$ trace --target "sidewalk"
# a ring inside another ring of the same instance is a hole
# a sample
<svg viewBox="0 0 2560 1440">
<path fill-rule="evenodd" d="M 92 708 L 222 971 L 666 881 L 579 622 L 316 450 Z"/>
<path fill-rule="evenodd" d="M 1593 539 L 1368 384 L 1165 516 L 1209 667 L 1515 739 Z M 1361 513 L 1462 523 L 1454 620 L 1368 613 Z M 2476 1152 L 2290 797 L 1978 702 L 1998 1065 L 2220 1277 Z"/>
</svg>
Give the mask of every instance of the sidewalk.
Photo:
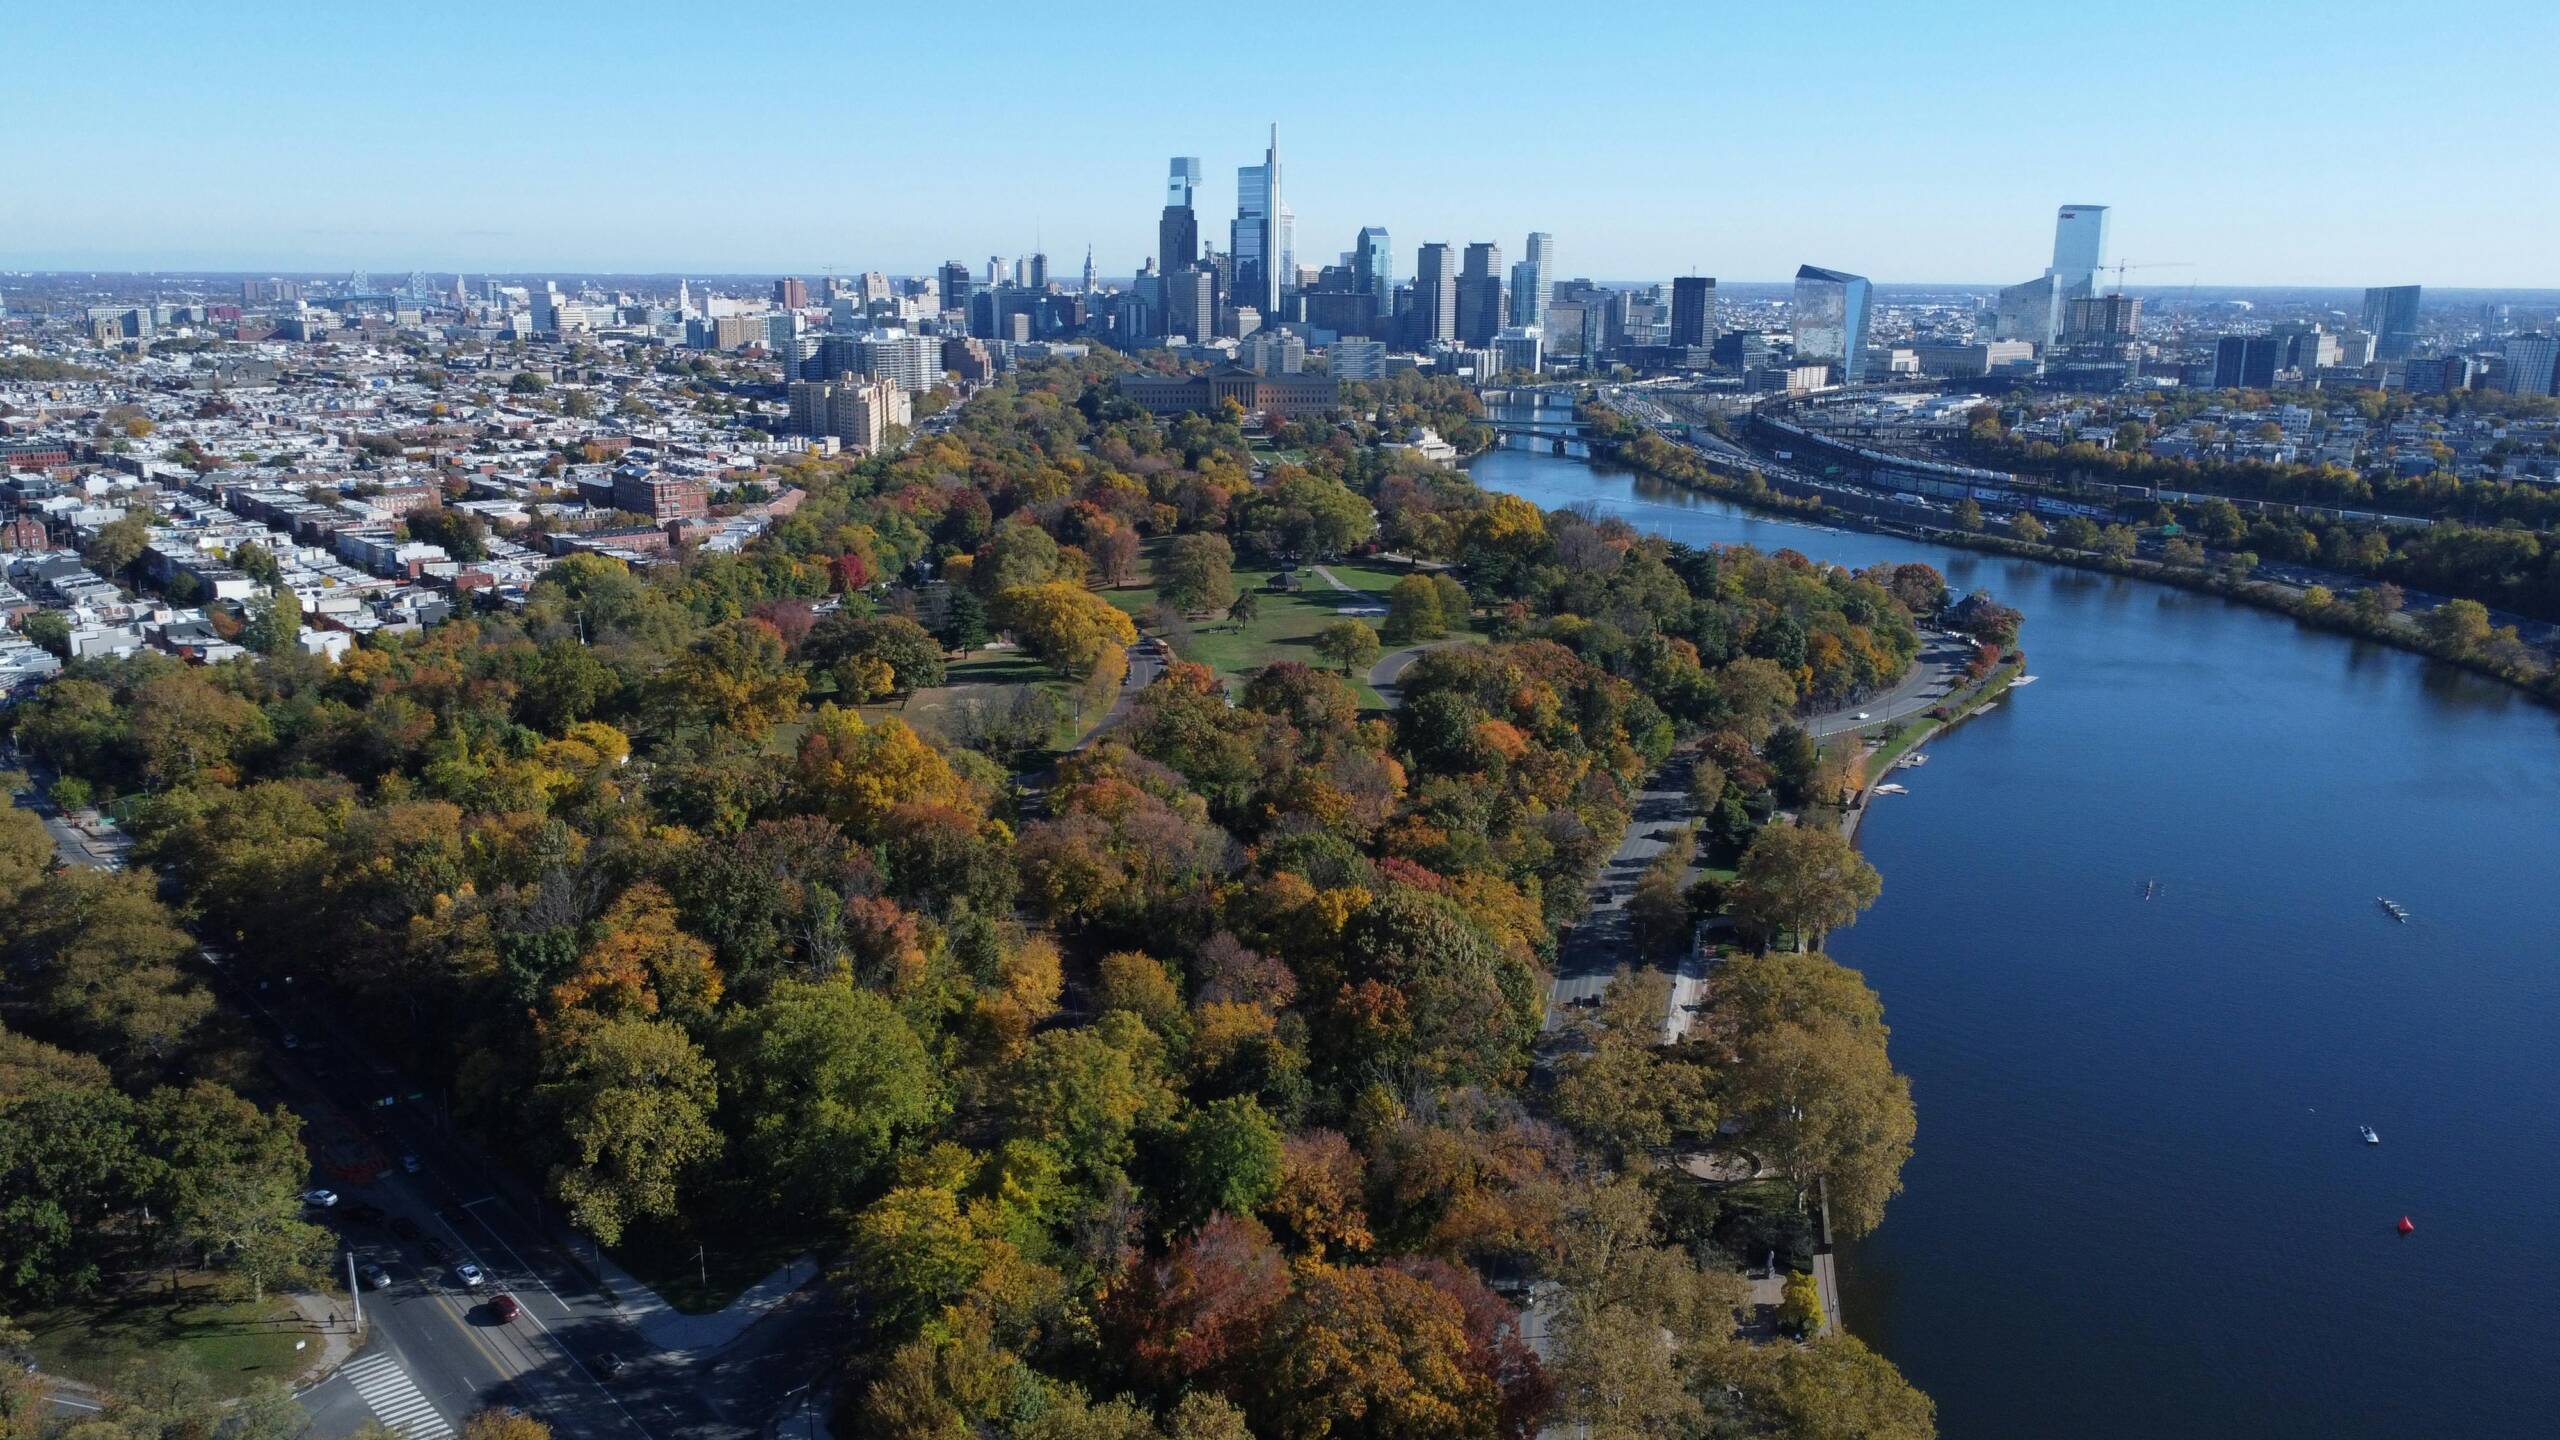
<svg viewBox="0 0 2560 1440">
<path fill-rule="evenodd" d="M 614 1296 L 615 1310 L 655 1348 L 674 1352 L 709 1352 L 727 1346 L 816 1278 L 820 1271 L 813 1255 L 800 1256 L 758 1282 L 723 1309 L 710 1314 L 690 1315 L 677 1311 L 646 1284 L 599 1251 L 580 1260 L 595 1270 Z"/>
</svg>

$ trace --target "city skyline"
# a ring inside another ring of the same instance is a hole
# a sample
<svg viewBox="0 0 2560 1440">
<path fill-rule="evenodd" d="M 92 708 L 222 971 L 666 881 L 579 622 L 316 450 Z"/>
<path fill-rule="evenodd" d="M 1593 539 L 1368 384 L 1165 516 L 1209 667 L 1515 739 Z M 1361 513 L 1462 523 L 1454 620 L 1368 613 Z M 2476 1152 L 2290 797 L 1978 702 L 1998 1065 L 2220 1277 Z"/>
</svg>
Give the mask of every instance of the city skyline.
<svg viewBox="0 0 2560 1440">
<path fill-rule="evenodd" d="M 1997 284 L 2044 264 L 2055 204 L 2086 195 L 2111 206 L 2116 255 L 2192 262 L 2195 284 L 2529 288 L 2560 284 L 2542 240 L 2560 229 L 2560 204 L 2499 153 L 2444 146 L 2405 112 L 2422 95 L 2459 97 L 2493 135 L 2560 131 L 2560 99 L 2533 69 L 2560 36 L 2551 8 L 2510 3 L 2433 21 L 2374 4 L 2231 11 L 2176 3 L 2076 22 L 2064 35 L 2027 4 L 1981 4 L 1958 20 L 1910 6 L 1850 6 L 1818 32 L 1777 15 L 1702 17 L 1663 7 L 1589 35 L 1603 48 L 1642 32 L 1646 55 L 1713 54 L 1727 69 L 1738 123 L 1753 75 L 1788 75 L 1848 34 L 1840 96 L 1777 142 L 1668 124 L 1643 76 L 1577 91 L 1575 126 L 1451 126 L 1398 67 L 1422 46 L 1451 74 L 1503 74 L 1508 25 L 1442 33 L 1422 18 L 1313 4 L 1290 18 L 1312 40 L 1345 25 L 1363 34 L 1321 96 L 1256 82 L 1255 62 L 1211 56 L 1171 108 L 1158 86 L 955 86 L 931 65 L 879 64 L 858 87 L 806 91 L 799 152 L 759 108 L 676 100 L 664 86 L 538 83 L 481 51 L 491 32 L 586 54 L 789 56 L 876 43 L 877 27 L 831 12 L 780 7 L 705 36 L 687 9 L 572 7 L 539 20 L 466 2 L 447 24 L 408 33 L 378 14 L 314 11 L 289 31 L 249 33 L 215 13 L 145 2 L 104 17 L 45 11 L 21 19 L 24 53 L 46 56 L 0 104 L 18 132 L 44 138 L 0 176 L 0 201 L 16 223 L 0 244 L 0 266 L 21 269 L 391 269 L 707 273 L 925 272 L 953 257 L 1094 245 L 1102 274 L 1129 275 L 1154 251 L 1165 155 L 1203 157 L 1202 217 L 1235 215 L 1234 172 L 1258 158 L 1273 123 L 1286 130 L 1299 263 L 1328 263 L 1368 224 L 1461 246 L 1544 230 L 1571 236 L 1572 274 L 1630 281 L 1693 273 L 1780 283 L 1808 258 L 1826 256 L 1882 283 Z M 2189 100 L 2314 72 L 2342 106 L 2317 146 L 2234 145 L 2225 109 Z M 1039 12 L 993 9 L 970 68 L 980 76 L 1064 74 L 1108 45 L 1051 28 Z M 2015 82 L 2104 61 L 2113 102 L 2054 107 Z M 119 76 L 118 104 L 95 102 L 97 75 Z M 826 138 L 866 136 L 833 164 Z M 293 84 L 241 83 L 290 66 Z"/>
</svg>

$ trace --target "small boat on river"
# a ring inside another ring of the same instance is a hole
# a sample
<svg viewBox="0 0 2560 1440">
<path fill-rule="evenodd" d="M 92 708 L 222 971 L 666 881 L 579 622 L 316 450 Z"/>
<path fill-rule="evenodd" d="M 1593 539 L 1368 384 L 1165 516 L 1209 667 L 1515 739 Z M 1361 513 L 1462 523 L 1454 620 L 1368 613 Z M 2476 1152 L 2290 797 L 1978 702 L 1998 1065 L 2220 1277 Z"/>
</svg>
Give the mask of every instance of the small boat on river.
<svg viewBox="0 0 2560 1440">
<path fill-rule="evenodd" d="M 2369 1145 L 2379 1145 L 2378 1135 L 2370 1125 L 2360 1126 L 2360 1132 L 2365 1143 Z"/>
<path fill-rule="evenodd" d="M 1919 768 L 1927 763 L 1928 757 L 1924 752 L 1914 752 L 1903 757 L 1895 763 L 1897 768 L 1914 769 Z"/>
<path fill-rule="evenodd" d="M 2033 684 L 2041 677 L 2031 674 L 2026 674 L 2018 677 L 2011 683 L 2011 688 L 2018 688 Z"/>
<path fill-rule="evenodd" d="M 1874 793 L 1878 795 L 1904 795 L 1909 793 L 1905 786 L 1894 783 L 1887 783 L 1874 786 Z"/>
<path fill-rule="evenodd" d="M 2377 897 L 2378 903 L 2385 913 L 2399 923 L 2407 923 L 2410 917 L 2409 911 L 2399 903 L 2387 898 Z"/>
</svg>

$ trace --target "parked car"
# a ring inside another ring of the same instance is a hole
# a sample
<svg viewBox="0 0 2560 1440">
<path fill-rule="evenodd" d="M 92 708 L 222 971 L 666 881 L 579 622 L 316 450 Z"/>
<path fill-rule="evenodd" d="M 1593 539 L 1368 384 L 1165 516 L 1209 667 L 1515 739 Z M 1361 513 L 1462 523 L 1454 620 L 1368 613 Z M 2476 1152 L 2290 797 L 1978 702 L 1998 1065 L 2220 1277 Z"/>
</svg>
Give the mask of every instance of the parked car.
<svg viewBox="0 0 2560 1440">
<path fill-rule="evenodd" d="M 305 1205 L 317 1208 L 329 1208 L 338 1205 L 339 1197 L 335 1192 L 324 1188 L 314 1188 L 304 1191 L 301 1197 Z"/>
<path fill-rule="evenodd" d="M 500 1292 L 492 1297 L 490 1307 L 493 1314 L 500 1323 L 510 1322 L 521 1314 L 521 1305 L 510 1293 Z"/>
<path fill-rule="evenodd" d="M 606 1352 L 596 1357 L 595 1368 L 605 1378 L 619 1377 L 627 1368 L 629 1363 L 625 1357 L 615 1352 Z"/>
<path fill-rule="evenodd" d="M 391 1277 L 387 1269 L 378 1264 L 366 1264 L 360 1268 L 359 1274 L 364 1288 L 377 1290 L 387 1288 L 391 1283 Z"/>
<path fill-rule="evenodd" d="M 466 1288 L 477 1288 L 486 1282 L 486 1274 L 477 1265 L 469 1262 L 458 1263 L 454 1268 L 455 1278 Z"/>
</svg>

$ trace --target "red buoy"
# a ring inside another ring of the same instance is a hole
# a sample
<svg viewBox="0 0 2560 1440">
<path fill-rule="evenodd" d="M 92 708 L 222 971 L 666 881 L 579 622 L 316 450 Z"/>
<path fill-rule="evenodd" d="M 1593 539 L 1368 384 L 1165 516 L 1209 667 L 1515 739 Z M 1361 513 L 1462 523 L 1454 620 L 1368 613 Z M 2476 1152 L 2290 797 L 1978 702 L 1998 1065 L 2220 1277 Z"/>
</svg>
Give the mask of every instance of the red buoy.
<svg viewBox="0 0 2560 1440">
<path fill-rule="evenodd" d="M 2415 1227 L 2411 1219 L 2404 1215 L 2398 1222 L 2397 1229 L 2398 1233 L 2405 1235 L 2412 1233 Z"/>
</svg>

